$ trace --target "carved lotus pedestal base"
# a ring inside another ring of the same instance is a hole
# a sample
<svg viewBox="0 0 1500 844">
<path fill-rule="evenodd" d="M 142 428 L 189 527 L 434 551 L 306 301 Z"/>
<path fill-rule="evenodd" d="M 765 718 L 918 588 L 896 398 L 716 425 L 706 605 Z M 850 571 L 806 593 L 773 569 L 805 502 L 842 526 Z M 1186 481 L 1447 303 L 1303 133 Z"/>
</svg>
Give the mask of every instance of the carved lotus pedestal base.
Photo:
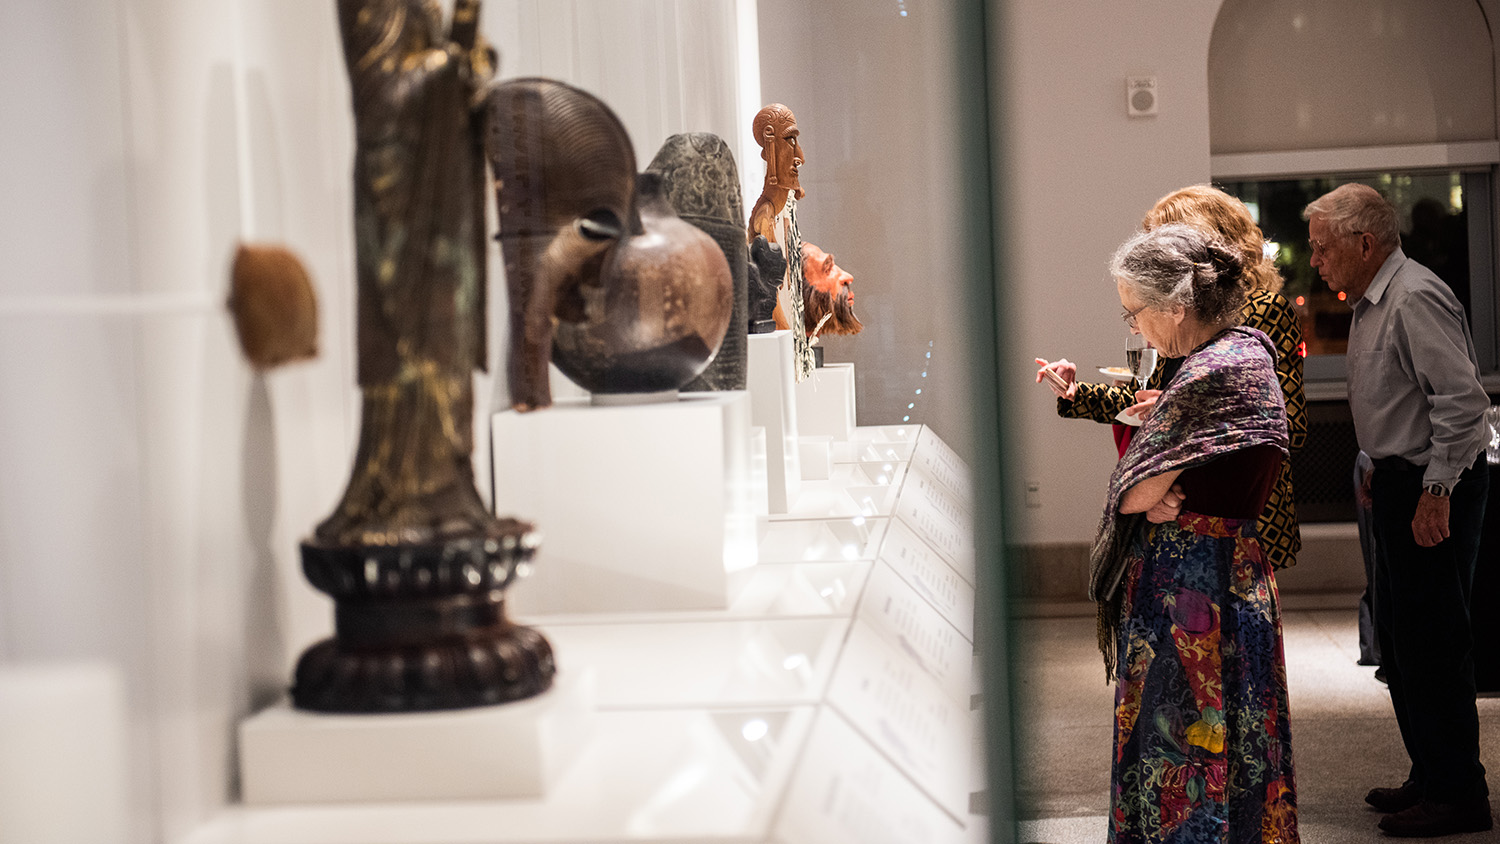
<svg viewBox="0 0 1500 844">
<path fill-rule="evenodd" d="M 540 632 L 508 622 L 504 610 L 504 589 L 523 572 L 536 548 L 535 535 L 522 523 L 509 523 L 503 536 L 459 539 L 440 544 L 355 547 L 327 547 L 312 541 L 302 543 L 303 571 L 312 584 L 335 599 L 336 635 L 304 651 L 296 668 L 291 700 L 298 709 L 342 713 L 386 713 L 453 709 L 510 702 L 537 695 L 550 687 L 555 671 L 551 648 Z"/>
</svg>

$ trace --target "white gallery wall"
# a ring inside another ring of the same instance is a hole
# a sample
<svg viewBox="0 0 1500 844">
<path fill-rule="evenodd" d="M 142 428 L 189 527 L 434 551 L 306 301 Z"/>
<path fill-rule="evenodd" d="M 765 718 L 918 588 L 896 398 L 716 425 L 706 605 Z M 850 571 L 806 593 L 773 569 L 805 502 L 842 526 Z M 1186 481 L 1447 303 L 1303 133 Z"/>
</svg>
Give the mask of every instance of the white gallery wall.
<svg viewBox="0 0 1500 844">
<path fill-rule="evenodd" d="M 339 494 L 352 444 L 348 221 L 346 177 L 349 124 L 331 4 L 13 0 L 0 6 L 0 28 L 12 46 L 1 58 L 0 112 L 6 115 L 0 150 L 0 252 L 7 260 L 0 286 L 0 645 L 0 666 L 102 663 L 123 679 L 128 771 L 122 784 L 129 816 L 116 841 L 173 841 L 234 794 L 232 729 L 240 715 L 284 686 L 289 653 L 330 626 L 329 614 L 296 575 L 295 541 Z M 323 309 L 323 358 L 256 378 L 239 359 L 223 304 L 232 247 L 242 238 L 284 239 L 302 255 L 314 274 Z"/>
<path fill-rule="evenodd" d="M 1080 379 L 1089 380 L 1096 366 L 1121 365 L 1126 331 L 1107 264 L 1115 248 L 1136 230 L 1143 215 L 1160 196 L 1178 187 L 1209 179 L 1207 54 L 1218 3 L 1195 0 L 1147 0 L 1126 4 L 1018 0 L 1007 4 L 1001 35 L 1006 53 L 999 64 L 1009 98 L 1002 128 L 1008 157 L 1002 175 L 1009 198 L 997 246 L 1008 266 L 1010 285 L 1001 301 L 1009 306 L 1000 376 L 1010 421 L 1016 425 L 1007 498 L 1021 502 L 1024 482 L 1039 483 L 1038 508 L 1017 505 L 1010 511 L 1023 517 L 1008 540 L 1042 544 L 1091 542 L 1116 454 L 1108 425 L 1058 418 L 1052 392 L 1035 382 L 1034 356 L 1079 362 Z M 1125 81 L 1128 76 L 1157 76 L 1160 110 L 1156 117 L 1128 118 Z"/>
</svg>

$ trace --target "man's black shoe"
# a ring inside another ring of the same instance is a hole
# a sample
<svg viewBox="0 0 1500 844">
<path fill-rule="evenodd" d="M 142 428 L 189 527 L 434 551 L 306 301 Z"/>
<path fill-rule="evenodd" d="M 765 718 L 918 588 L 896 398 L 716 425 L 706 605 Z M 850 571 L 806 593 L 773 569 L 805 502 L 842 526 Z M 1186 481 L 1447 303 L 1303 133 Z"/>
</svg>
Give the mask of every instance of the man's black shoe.
<svg viewBox="0 0 1500 844">
<path fill-rule="evenodd" d="M 1383 817 L 1378 826 L 1388 835 L 1395 837 L 1435 837 L 1461 833 L 1491 830 L 1493 823 L 1487 796 L 1452 805 L 1424 800 L 1411 808 Z"/>
<path fill-rule="evenodd" d="M 1375 788 L 1369 791 L 1365 797 L 1365 802 L 1381 813 L 1390 814 L 1402 811 L 1416 806 L 1421 800 L 1420 788 L 1413 781 L 1407 781 L 1402 786 L 1394 788 Z"/>
</svg>

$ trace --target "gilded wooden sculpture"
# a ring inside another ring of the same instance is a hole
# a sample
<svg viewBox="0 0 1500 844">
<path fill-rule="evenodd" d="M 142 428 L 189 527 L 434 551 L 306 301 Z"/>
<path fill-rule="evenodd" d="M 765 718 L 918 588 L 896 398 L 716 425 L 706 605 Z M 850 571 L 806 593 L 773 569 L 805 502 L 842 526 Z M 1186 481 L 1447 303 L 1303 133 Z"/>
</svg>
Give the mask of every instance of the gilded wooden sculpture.
<svg viewBox="0 0 1500 844">
<path fill-rule="evenodd" d="M 486 96 L 487 123 L 485 147 L 493 173 L 511 311 L 511 334 L 508 369 L 512 407 L 524 411 L 549 407 L 552 401 L 546 373 L 549 361 L 591 394 L 670 392 L 680 388 L 708 367 L 726 334 L 734 301 L 732 276 L 722 251 L 706 233 L 678 218 L 663 196 L 660 174 L 637 174 L 629 137 L 617 117 L 596 97 L 558 81 L 533 78 L 508 81 L 493 88 Z"/>
<path fill-rule="evenodd" d="M 325 711 L 407 711 L 464 707 L 525 698 L 549 688 L 554 672 L 551 650 L 539 633 L 506 621 L 502 593 L 532 557 L 539 541 L 530 524 L 491 515 L 475 488 L 472 466 L 473 371 L 486 367 L 484 173 L 476 95 L 493 73 L 494 55 L 478 34 L 479 0 L 457 0 L 449 27 L 432 0 L 338 0 L 338 14 L 355 113 L 354 189 L 357 292 L 358 381 L 362 394 L 361 428 L 353 473 L 340 503 L 302 546 L 304 570 L 312 584 L 336 600 L 336 636 L 310 648 L 299 661 L 292 693 L 297 707 Z"/>
</svg>

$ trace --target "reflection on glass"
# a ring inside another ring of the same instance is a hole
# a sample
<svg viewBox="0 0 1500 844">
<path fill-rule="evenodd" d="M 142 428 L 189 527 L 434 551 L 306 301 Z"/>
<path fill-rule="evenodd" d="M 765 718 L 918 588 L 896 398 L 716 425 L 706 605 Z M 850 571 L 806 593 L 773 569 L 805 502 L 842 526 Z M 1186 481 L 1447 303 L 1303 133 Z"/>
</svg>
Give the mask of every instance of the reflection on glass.
<svg viewBox="0 0 1500 844">
<path fill-rule="evenodd" d="M 832 518 L 824 520 L 762 521 L 758 531 L 758 559 L 763 563 L 809 562 L 846 562 L 847 548 L 853 546 L 858 549 L 856 559 L 870 559 L 888 524 L 884 519 L 871 519 L 862 514 L 850 513 L 847 518 Z M 845 506 L 852 509 L 854 505 L 850 500 Z"/>
<path fill-rule="evenodd" d="M 784 743 L 792 712 L 784 710 L 716 713 L 710 716 L 722 742 L 741 763 L 753 787 L 758 787 L 766 775 L 769 764 Z"/>
<path fill-rule="evenodd" d="M 741 729 L 741 734 L 746 741 L 751 742 L 755 742 L 759 741 L 765 737 L 769 731 L 769 726 L 765 720 L 760 718 L 754 718 L 745 722 Z"/>
</svg>

